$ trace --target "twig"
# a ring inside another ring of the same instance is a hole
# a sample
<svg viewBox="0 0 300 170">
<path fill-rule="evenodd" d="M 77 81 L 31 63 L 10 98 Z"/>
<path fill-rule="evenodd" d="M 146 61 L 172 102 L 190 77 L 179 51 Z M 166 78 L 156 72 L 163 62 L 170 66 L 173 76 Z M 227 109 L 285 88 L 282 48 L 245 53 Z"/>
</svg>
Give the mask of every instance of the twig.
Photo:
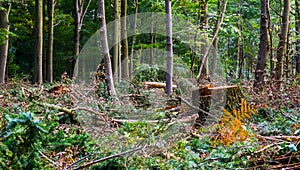
<svg viewBox="0 0 300 170">
<path fill-rule="evenodd" d="M 184 103 L 190 107 L 199 111 L 203 113 L 213 117 L 213 118 L 218 119 L 217 117 L 211 114 L 210 113 L 203 110 L 193 105 L 183 98 L 179 96 L 177 96 L 177 98 L 184 102 Z"/>
<path fill-rule="evenodd" d="M 38 151 L 40 155 L 44 157 L 45 158 L 55 166 L 57 166 L 57 163 L 52 160 L 45 155 L 40 151 Z"/>
<path fill-rule="evenodd" d="M 135 152 L 140 150 L 144 150 L 142 149 L 146 148 L 147 145 L 145 145 L 145 146 L 137 148 L 123 152 L 122 152 L 118 154 L 113 155 L 106 157 L 96 160 L 86 163 L 86 164 L 76 168 L 73 169 L 75 170 L 85 168 L 97 163 L 98 163 L 114 158 L 119 157 L 125 155 L 129 153 Z"/>
<path fill-rule="evenodd" d="M 71 164 L 65 168 L 63 169 L 66 170 L 73 167 L 73 165 L 74 165 L 87 158 L 93 155 L 94 154 L 91 154 L 87 155 L 83 157 Z"/>
</svg>

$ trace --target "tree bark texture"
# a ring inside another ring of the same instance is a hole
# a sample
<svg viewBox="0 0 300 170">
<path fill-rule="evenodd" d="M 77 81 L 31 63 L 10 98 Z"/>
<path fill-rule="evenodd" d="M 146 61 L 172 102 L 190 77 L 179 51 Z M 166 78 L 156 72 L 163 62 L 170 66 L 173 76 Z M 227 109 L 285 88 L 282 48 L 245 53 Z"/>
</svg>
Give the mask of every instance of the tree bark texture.
<svg viewBox="0 0 300 170">
<path fill-rule="evenodd" d="M 284 7 L 282 15 L 282 19 L 281 30 L 279 36 L 279 41 L 277 49 L 277 62 L 275 70 L 276 71 L 275 78 L 277 82 L 279 88 L 282 82 L 283 72 L 283 61 L 284 55 L 285 55 L 287 50 L 286 47 L 288 33 L 289 23 L 290 5 L 290 0 L 284 0 Z"/>
<path fill-rule="evenodd" d="M 121 65 L 122 72 L 121 70 L 122 78 L 126 80 L 129 76 L 128 63 L 128 48 L 127 31 L 127 25 L 126 21 L 127 11 L 127 0 L 121 0 L 121 35 L 121 53 L 122 51 L 121 57 L 122 62 Z"/>
<path fill-rule="evenodd" d="M 173 49 L 172 44 L 173 46 L 172 39 L 172 21 L 171 4 L 171 0 L 165 0 L 166 19 L 166 38 L 167 56 L 167 60 L 166 79 L 166 87 L 165 91 L 167 95 L 170 95 L 172 92 L 172 84 L 173 66 Z"/>
<path fill-rule="evenodd" d="M 35 83 L 42 84 L 43 82 L 43 0 L 35 0 L 36 6 L 36 22 L 35 26 L 36 30 L 36 35 L 35 40 L 36 38 L 35 46 L 34 73 L 33 83 Z"/>
<path fill-rule="evenodd" d="M 54 14 L 55 0 L 48 0 L 48 16 L 49 20 L 48 27 L 48 54 L 47 58 L 46 75 L 46 80 L 49 82 L 53 82 L 53 34 L 54 30 L 53 23 Z"/>
<path fill-rule="evenodd" d="M 256 67 L 255 76 L 254 88 L 260 91 L 264 89 L 261 88 L 263 87 L 262 84 L 264 81 L 265 68 L 266 68 L 269 51 L 269 44 L 268 29 L 268 25 L 269 19 L 268 21 L 268 16 L 269 8 L 268 10 L 269 4 L 269 0 L 261 0 L 261 8 L 260 27 L 260 42 L 259 47 L 258 62 Z"/>
<path fill-rule="evenodd" d="M 1 6 L 5 9 L 0 9 L 0 29 L 2 29 L 7 32 L 6 33 L 5 38 L 3 42 L 0 41 L 0 84 L 1 84 L 5 83 L 5 79 L 6 67 L 8 53 L 9 43 L 9 35 L 8 37 L 9 29 L 9 18 L 8 18 L 11 6 L 11 4 L 7 2 L 0 2 L 0 6 Z"/>
<path fill-rule="evenodd" d="M 99 11 L 100 29 L 100 39 L 102 46 L 102 54 L 104 55 L 105 73 L 105 77 L 108 89 L 108 93 L 111 95 L 115 95 L 116 94 L 114 86 L 113 78 L 112 69 L 109 51 L 107 36 L 106 22 L 105 15 L 105 11 L 104 0 L 99 0 L 98 3 L 99 7 Z"/>
<path fill-rule="evenodd" d="M 120 0 L 114 0 L 114 20 L 115 18 L 114 27 L 114 41 L 112 63 L 112 69 L 114 76 L 115 79 L 118 79 L 118 74 L 119 54 L 120 42 L 119 44 L 120 28 Z"/>
</svg>

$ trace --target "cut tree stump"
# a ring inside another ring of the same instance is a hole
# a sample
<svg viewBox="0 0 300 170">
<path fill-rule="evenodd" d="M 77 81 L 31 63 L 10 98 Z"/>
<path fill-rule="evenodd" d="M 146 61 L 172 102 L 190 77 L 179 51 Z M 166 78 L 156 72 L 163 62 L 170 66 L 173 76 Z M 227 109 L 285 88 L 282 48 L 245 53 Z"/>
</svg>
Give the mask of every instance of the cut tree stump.
<svg viewBox="0 0 300 170">
<path fill-rule="evenodd" d="M 216 117 L 220 117 L 221 113 L 223 112 L 222 109 L 224 108 L 230 112 L 234 109 L 238 109 L 240 106 L 241 100 L 243 97 L 241 90 L 238 86 L 221 86 L 219 87 L 208 87 L 200 88 L 196 90 L 194 90 L 192 94 L 193 98 L 193 105 L 196 106 L 205 111 L 216 116 Z M 212 124 L 220 120 L 212 120 L 208 119 L 208 115 L 200 111 L 198 111 L 199 116 L 196 121 L 195 128 L 198 128 L 203 126 L 206 125 Z"/>
</svg>

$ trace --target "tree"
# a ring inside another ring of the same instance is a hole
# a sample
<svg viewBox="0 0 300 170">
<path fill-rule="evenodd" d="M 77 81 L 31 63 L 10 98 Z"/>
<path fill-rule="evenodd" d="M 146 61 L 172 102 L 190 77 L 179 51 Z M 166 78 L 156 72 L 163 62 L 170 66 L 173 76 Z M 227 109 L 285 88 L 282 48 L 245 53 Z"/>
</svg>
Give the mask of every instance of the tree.
<svg viewBox="0 0 300 170">
<path fill-rule="evenodd" d="M 3 34 L 4 32 L 4 37 L 0 37 L 0 84 L 5 83 L 5 79 L 6 67 L 8 53 L 9 39 L 8 32 L 9 34 L 9 18 L 8 18 L 10 11 L 11 5 L 12 4 L 8 2 L 4 2 L 0 1 L 0 34 Z"/>
<path fill-rule="evenodd" d="M 296 45 L 296 73 L 299 74 L 300 74 L 300 37 L 299 39 L 300 35 L 300 4 L 299 0 L 295 0 L 295 4 L 296 8 L 295 6 L 296 11 L 295 9 L 296 15 L 295 19 L 296 21 L 296 38 L 297 36 Z"/>
<path fill-rule="evenodd" d="M 123 79 L 127 79 L 129 77 L 128 62 L 128 48 L 127 31 L 126 17 L 127 15 L 127 0 L 121 0 L 121 35 L 121 59 L 122 61 L 121 66 L 122 72 L 121 70 L 122 77 Z"/>
<path fill-rule="evenodd" d="M 75 58 L 74 62 L 75 66 L 74 67 L 73 78 L 76 78 L 78 75 L 78 64 L 77 59 L 79 54 L 80 40 L 80 34 L 83 23 L 83 21 L 87 11 L 90 4 L 91 0 L 88 0 L 86 7 L 84 9 L 84 4 L 85 0 L 74 0 L 75 14 L 75 18 L 74 35 L 74 41 L 73 54 Z"/>
<path fill-rule="evenodd" d="M 277 63 L 275 68 L 276 74 L 275 73 L 275 78 L 277 82 L 279 88 L 282 82 L 283 72 L 283 58 L 286 52 L 286 46 L 288 35 L 289 22 L 290 6 L 290 0 L 284 0 L 284 7 L 283 12 L 281 18 L 282 22 L 281 23 L 281 30 L 279 36 L 279 41 L 277 49 Z"/>
<path fill-rule="evenodd" d="M 259 52 L 259 56 L 257 64 L 255 73 L 255 77 L 254 88 L 258 90 L 262 90 L 262 84 L 264 81 L 264 75 L 268 57 L 269 49 L 268 27 L 268 22 L 269 22 L 268 18 L 269 8 L 269 0 L 261 0 L 261 8 L 260 27 L 260 37 Z"/>
<path fill-rule="evenodd" d="M 172 84 L 173 66 L 173 52 L 172 33 L 172 21 L 171 4 L 171 0 L 165 0 L 166 21 L 166 38 L 167 56 L 167 60 L 166 79 L 166 87 L 165 91 L 167 95 L 170 95 L 172 92 Z"/>
<path fill-rule="evenodd" d="M 115 18 L 114 27 L 114 41 L 112 63 L 112 69 L 114 76 L 115 80 L 116 79 L 118 78 L 118 74 L 117 69 L 118 71 L 119 52 L 120 45 L 119 44 L 120 26 L 120 0 L 114 0 L 114 20 Z"/>
<path fill-rule="evenodd" d="M 34 72 L 33 83 L 43 84 L 43 64 L 42 66 L 43 61 L 43 0 L 35 0 L 36 5 L 35 10 L 36 8 L 36 21 L 35 26 L 36 30 L 35 39 L 36 40 L 35 45 L 35 49 L 34 68 Z"/>
<path fill-rule="evenodd" d="M 212 72 L 211 76 L 213 77 L 214 73 L 215 73 L 217 64 L 218 48 L 218 37 L 216 36 L 215 40 L 213 42 L 213 48 L 214 46 L 213 55 L 212 68 Z M 222 4 L 222 0 L 218 0 L 218 6 L 217 19 L 214 26 L 214 33 L 215 35 L 218 28 L 219 23 L 220 25 L 221 20 Z"/>
<path fill-rule="evenodd" d="M 46 73 L 46 79 L 48 82 L 52 82 L 53 80 L 53 34 L 54 30 L 53 21 L 54 13 L 54 9 L 56 2 L 56 0 L 48 0 L 48 16 L 49 20 L 48 27 L 48 54 L 47 58 Z"/>
<path fill-rule="evenodd" d="M 105 72 L 105 77 L 108 89 L 108 93 L 111 95 L 115 95 L 116 94 L 114 86 L 113 78 L 112 69 L 109 51 L 107 36 L 106 22 L 105 15 L 105 11 L 104 0 L 99 0 L 98 3 L 99 7 L 99 11 L 100 29 L 100 35 L 101 39 L 100 39 L 102 46 L 102 52 L 104 56 Z"/>
<path fill-rule="evenodd" d="M 131 49 L 131 53 L 129 57 L 130 57 L 129 60 L 130 58 L 129 69 L 129 77 L 131 81 L 132 79 L 132 74 L 133 60 L 134 46 L 136 39 L 136 33 L 137 21 L 138 5 L 138 0 L 134 0 L 135 14 L 133 26 L 133 35 Z"/>
</svg>

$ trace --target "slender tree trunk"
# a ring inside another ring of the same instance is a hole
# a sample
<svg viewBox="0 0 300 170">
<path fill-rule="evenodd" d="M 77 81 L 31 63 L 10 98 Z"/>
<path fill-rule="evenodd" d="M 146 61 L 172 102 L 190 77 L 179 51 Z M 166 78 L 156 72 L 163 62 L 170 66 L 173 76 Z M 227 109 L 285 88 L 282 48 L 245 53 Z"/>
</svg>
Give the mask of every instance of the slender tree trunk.
<svg viewBox="0 0 300 170">
<path fill-rule="evenodd" d="M 263 86 L 262 85 L 264 81 L 264 75 L 268 57 L 269 50 L 268 27 L 268 21 L 269 23 L 268 16 L 268 12 L 269 0 L 261 0 L 261 9 L 260 28 L 260 38 L 258 62 L 256 67 L 255 78 L 254 87 L 257 91 L 261 91 L 263 90 Z"/>
<path fill-rule="evenodd" d="M 172 44 L 173 46 L 172 39 L 172 19 L 171 4 L 171 0 L 165 0 L 166 19 L 166 38 L 167 56 L 167 62 L 166 79 L 166 88 L 165 90 L 167 95 L 170 95 L 172 92 L 172 84 L 173 66 L 173 49 Z"/>
<path fill-rule="evenodd" d="M 212 70 L 211 76 L 213 77 L 216 71 L 217 62 L 218 52 L 218 36 L 216 36 L 215 40 L 213 42 L 213 48 L 214 46 L 213 53 Z M 222 0 L 218 0 L 218 6 L 217 19 L 214 26 L 214 34 L 216 34 L 217 28 L 220 23 L 221 19 L 222 5 Z"/>
<path fill-rule="evenodd" d="M 295 0 L 296 16 L 295 18 L 296 22 L 296 38 L 297 36 L 296 45 L 296 58 L 295 56 L 296 62 L 296 74 L 300 74 L 300 37 L 299 39 L 300 35 L 300 4 L 299 0 Z"/>
<path fill-rule="evenodd" d="M 2 29 L 6 31 L 6 34 L 4 42 L 0 42 L 0 84 L 1 84 L 5 83 L 5 79 L 6 67 L 8 53 L 9 43 L 9 38 L 8 34 L 9 30 L 9 11 L 10 13 L 11 4 L 7 2 L 0 2 L 0 6 L 3 8 L 0 8 L 0 29 Z"/>
<path fill-rule="evenodd" d="M 120 0 L 114 0 L 114 20 L 115 18 L 114 27 L 114 41 L 112 63 L 112 69 L 114 76 L 114 77 L 117 81 L 118 77 L 118 73 L 119 55 L 119 51 L 120 45 L 119 41 L 120 31 Z"/>
<path fill-rule="evenodd" d="M 54 14 L 55 0 L 48 0 L 48 16 L 49 20 L 48 29 L 48 49 L 47 66 L 47 75 L 46 75 L 48 83 L 49 82 L 53 82 L 53 34 L 54 30 L 53 23 Z"/>
<path fill-rule="evenodd" d="M 241 30 L 242 32 L 241 27 L 241 0 L 238 0 L 238 24 L 237 22 L 238 30 L 239 30 L 238 33 L 238 42 L 237 53 L 236 68 L 236 73 L 235 78 L 237 79 L 241 78 L 239 76 L 239 70 L 243 68 L 241 68 L 239 67 L 241 62 L 242 57 L 241 54 L 242 49 L 240 48 L 242 47 L 241 42 L 242 37 Z"/>
<path fill-rule="evenodd" d="M 136 31 L 137 23 L 136 25 L 137 20 L 138 6 L 138 0 L 136 0 L 134 1 L 135 7 L 135 14 L 133 26 L 133 36 L 131 50 L 131 55 L 128 57 L 130 57 L 129 60 L 130 60 L 129 67 L 129 77 L 131 81 L 132 79 L 132 75 L 133 77 L 132 73 L 133 69 L 133 61 L 134 47 L 136 39 Z"/>
<path fill-rule="evenodd" d="M 199 1 L 200 5 L 200 9 L 199 7 L 200 13 L 200 25 L 199 29 L 200 29 L 203 36 L 202 35 L 201 44 L 202 42 L 200 49 L 200 53 L 199 64 L 202 60 L 202 63 L 205 63 L 204 71 L 202 68 L 200 72 L 201 63 L 199 65 L 198 70 L 198 74 L 200 74 L 203 76 L 200 78 L 208 78 L 209 73 L 208 66 L 208 60 L 209 59 L 205 58 L 205 53 L 206 53 L 208 49 L 207 48 L 208 44 L 207 43 L 207 38 L 208 20 L 208 0 L 201 0 Z M 199 79 L 198 80 L 199 82 Z"/>
<path fill-rule="evenodd" d="M 128 48 L 127 31 L 126 17 L 127 15 L 127 0 L 121 0 L 121 35 L 121 50 L 122 52 L 121 57 L 122 61 L 121 65 L 122 73 L 122 79 L 126 79 L 125 80 L 129 77 L 128 62 Z"/>
<path fill-rule="evenodd" d="M 82 1 L 80 0 L 74 0 L 75 12 L 75 19 L 74 36 L 74 40 L 73 53 L 74 57 L 73 61 L 74 67 L 73 74 L 73 78 L 76 78 L 78 75 L 78 64 L 79 64 L 77 59 L 79 54 L 80 42 L 80 29 L 81 31 L 80 23 L 80 19 L 81 11 L 79 5 L 79 1 Z"/>
<path fill-rule="evenodd" d="M 108 93 L 111 95 L 115 95 L 116 94 L 114 86 L 113 78 L 112 69 L 109 51 L 107 36 L 106 22 L 105 15 L 105 9 L 104 0 L 100 0 L 98 1 L 99 9 L 100 28 L 100 34 L 102 46 L 102 52 L 104 56 L 105 70 L 105 77 L 108 89 Z"/>
<path fill-rule="evenodd" d="M 287 35 L 288 33 L 289 23 L 290 5 L 290 0 L 284 0 L 284 7 L 282 15 L 282 21 L 281 30 L 279 36 L 279 43 L 277 49 L 277 62 L 275 70 L 276 71 L 275 78 L 277 82 L 277 86 L 280 87 L 282 82 L 283 72 L 283 58 L 286 52 Z"/>
<path fill-rule="evenodd" d="M 153 46 L 154 42 L 154 32 L 153 34 L 154 30 L 154 24 L 152 21 L 151 25 L 150 34 L 150 43 L 152 46 L 152 48 L 150 50 L 150 65 L 153 65 L 154 55 L 154 50 Z M 151 16 L 152 19 L 154 14 L 154 13 L 152 11 Z"/>
<path fill-rule="evenodd" d="M 43 0 L 35 0 L 36 6 L 36 22 L 35 26 L 36 30 L 36 34 L 35 53 L 34 72 L 34 74 L 33 83 L 43 84 L 43 65 L 42 67 L 43 59 L 43 18 Z"/>
<path fill-rule="evenodd" d="M 45 28 L 46 24 L 46 6 L 44 6 L 48 3 L 47 2 L 46 0 L 43 0 L 43 53 L 42 51 L 43 57 L 43 82 L 47 82 L 47 67 L 46 69 L 47 65 L 47 58 L 46 47 L 47 49 L 46 45 L 47 33 Z"/>
<path fill-rule="evenodd" d="M 73 52 L 74 58 L 73 62 L 74 66 L 73 76 L 74 80 L 78 75 L 78 59 L 80 47 L 80 34 L 84 18 L 86 14 L 88 8 L 90 4 L 91 0 L 88 0 L 87 5 L 84 9 L 84 4 L 85 0 L 74 0 L 75 14 L 75 18 L 74 37 L 74 41 Z"/>
</svg>

